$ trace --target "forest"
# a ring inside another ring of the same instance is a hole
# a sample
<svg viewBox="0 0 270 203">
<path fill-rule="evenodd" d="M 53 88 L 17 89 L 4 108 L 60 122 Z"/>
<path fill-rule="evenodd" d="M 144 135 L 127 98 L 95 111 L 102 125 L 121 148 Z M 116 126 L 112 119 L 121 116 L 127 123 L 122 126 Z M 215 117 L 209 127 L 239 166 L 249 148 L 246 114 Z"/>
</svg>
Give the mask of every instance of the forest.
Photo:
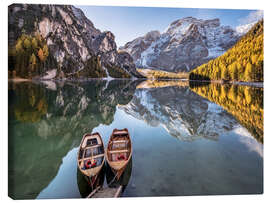
<svg viewBox="0 0 270 203">
<path fill-rule="evenodd" d="M 22 34 L 17 40 L 14 47 L 9 47 L 8 54 L 8 69 L 9 77 L 31 78 L 35 76 L 39 75 L 43 73 L 47 70 L 47 65 L 55 65 L 56 63 L 53 57 L 49 57 L 49 50 L 45 40 L 40 34 L 36 33 L 37 34 L 31 35 Z"/>
<path fill-rule="evenodd" d="M 189 77 L 190 80 L 199 80 L 234 81 L 257 82 L 262 82 L 263 80 L 264 49 L 263 42 L 264 42 L 263 19 L 253 26 L 249 32 L 245 35 L 231 48 L 224 54 L 215 59 L 211 60 L 207 63 L 202 65 L 190 72 Z"/>
<path fill-rule="evenodd" d="M 108 73 L 110 77 L 117 78 L 129 78 L 131 77 L 126 71 L 115 65 L 109 66 L 111 65 L 106 65 L 102 66 L 101 60 L 100 57 L 92 56 L 91 58 L 87 60 L 84 68 L 73 74 L 70 74 L 70 77 L 75 78 L 105 78 L 109 76 L 107 74 Z M 109 71 L 106 74 L 105 68 Z"/>
<path fill-rule="evenodd" d="M 159 70 L 145 69 L 137 68 L 137 71 L 144 76 L 150 79 L 187 79 L 188 77 L 188 73 L 184 72 L 180 72 L 174 73 L 176 72 L 170 72 Z"/>
<path fill-rule="evenodd" d="M 52 54 L 48 53 L 50 52 L 45 39 L 38 33 L 29 35 L 23 34 L 16 40 L 14 47 L 9 47 L 8 52 L 8 74 L 9 78 L 26 78 L 31 79 L 35 77 L 44 75 L 51 67 L 57 68 L 58 73 L 63 73 L 58 75 L 60 77 L 75 78 L 100 78 L 107 77 L 106 73 L 105 68 L 107 69 L 110 76 L 116 78 L 129 78 L 131 77 L 129 73 L 121 68 L 115 65 L 103 65 L 99 56 L 92 55 L 84 64 L 84 68 L 79 70 L 79 71 L 67 74 L 68 73 L 64 74 L 59 65 Z M 67 57 L 65 59 L 67 63 L 72 67 L 77 65 L 72 61 Z"/>
</svg>

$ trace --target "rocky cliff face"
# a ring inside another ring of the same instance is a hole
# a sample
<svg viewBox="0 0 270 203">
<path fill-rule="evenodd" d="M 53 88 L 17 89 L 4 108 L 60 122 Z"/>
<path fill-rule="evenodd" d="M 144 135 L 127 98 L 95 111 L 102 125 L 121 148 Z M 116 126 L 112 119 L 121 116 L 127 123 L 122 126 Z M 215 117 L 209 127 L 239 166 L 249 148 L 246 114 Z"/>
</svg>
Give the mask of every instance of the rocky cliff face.
<svg viewBox="0 0 270 203">
<path fill-rule="evenodd" d="M 129 52 L 133 58 L 137 66 L 145 68 L 159 69 L 169 71 L 189 71 L 198 66 L 208 61 L 221 55 L 239 39 L 239 35 L 229 26 L 221 26 L 219 19 L 205 20 L 198 19 L 191 17 L 187 17 L 171 23 L 164 33 L 160 33 L 157 31 L 153 31 L 128 43 L 119 49 Z"/>
<path fill-rule="evenodd" d="M 9 7 L 8 20 L 9 18 L 9 46 L 14 45 L 16 41 L 21 35 L 23 33 L 27 34 L 40 33 L 41 36 L 46 39 L 50 54 L 54 57 L 61 71 L 65 76 L 73 74 L 83 69 L 87 63 L 87 61 L 94 57 L 98 58 L 100 62 L 100 68 L 107 73 L 107 78 L 109 75 L 107 68 L 118 68 L 129 75 L 138 76 L 132 58 L 126 53 L 118 54 L 116 44 L 114 40 L 114 36 L 110 31 L 102 32 L 94 27 L 93 23 L 85 17 L 84 13 L 79 9 L 73 6 L 55 5 L 42 5 L 20 4 L 14 4 Z M 49 70 L 57 67 L 46 67 Z"/>
</svg>

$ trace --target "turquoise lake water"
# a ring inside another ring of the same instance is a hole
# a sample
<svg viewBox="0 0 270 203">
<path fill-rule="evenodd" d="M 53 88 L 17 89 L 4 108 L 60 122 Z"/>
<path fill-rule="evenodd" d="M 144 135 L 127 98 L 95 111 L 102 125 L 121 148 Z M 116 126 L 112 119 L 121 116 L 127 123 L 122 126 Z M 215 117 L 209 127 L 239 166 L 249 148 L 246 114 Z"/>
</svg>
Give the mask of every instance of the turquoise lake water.
<svg viewBox="0 0 270 203">
<path fill-rule="evenodd" d="M 106 146 L 110 135 L 114 128 L 128 128 L 130 133 L 133 147 L 132 163 L 130 166 L 125 189 L 122 196 L 127 197 L 202 195 L 235 194 L 259 194 L 263 192 L 263 145 L 256 137 L 252 131 L 229 111 L 192 91 L 189 86 L 181 87 L 145 88 L 137 88 L 140 81 L 119 80 L 107 81 L 94 80 L 86 82 L 65 82 L 27 83 L 9 84 L 9 107 L 8 164 L 9 196 L 15 199 L 76 198 L 84 197 L 88 191 L 84 191 L 86 186 L 78 173 L 76 160 L 78 148 L 83 134 L 87 132 L 99 132 Z M 104 187 L 108 179 L 104 176 Z"/>
</svg>

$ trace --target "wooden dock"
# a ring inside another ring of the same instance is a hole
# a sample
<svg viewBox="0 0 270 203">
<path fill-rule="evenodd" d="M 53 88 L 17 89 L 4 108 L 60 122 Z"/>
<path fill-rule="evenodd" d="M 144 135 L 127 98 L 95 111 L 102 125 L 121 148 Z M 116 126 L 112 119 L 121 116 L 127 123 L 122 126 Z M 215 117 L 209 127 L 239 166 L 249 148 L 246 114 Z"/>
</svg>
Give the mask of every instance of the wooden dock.
<svg viewBox="0 0 270 203">
<path fill-rule="evenodd" d="M 123 186 L 121 184 L 119 187 L 113 188 L 105 187 L 107 188 L 98 187 L 90 193 L 87 197 L 88 198 L 116 198 L 120 196 L 121 195 Z"/>
</svg>

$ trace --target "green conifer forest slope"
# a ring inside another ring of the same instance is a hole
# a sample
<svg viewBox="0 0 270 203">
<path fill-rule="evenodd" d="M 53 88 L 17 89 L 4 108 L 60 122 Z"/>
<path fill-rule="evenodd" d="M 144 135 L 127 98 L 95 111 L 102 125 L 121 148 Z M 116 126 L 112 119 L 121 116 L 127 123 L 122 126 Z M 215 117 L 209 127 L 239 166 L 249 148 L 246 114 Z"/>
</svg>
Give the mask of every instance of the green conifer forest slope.
<svg viewBox="0 0 270 203">
<path fill-rule="evenodd" d="M 263 19 L 253 26 L 251 30 L 245 35 L 231 48 L 227 52 L 221 56 L 206 63 L 191 71 L 189 75 L 189 80 L 222 80 L 226 81 L 230 80 L 234 81 L 257 82 L 263 82 L 263 74 L 264 54 L 263 56 L 264 48 L 263 43 L 264 39 L 263 28 Z"/>
</svg>

